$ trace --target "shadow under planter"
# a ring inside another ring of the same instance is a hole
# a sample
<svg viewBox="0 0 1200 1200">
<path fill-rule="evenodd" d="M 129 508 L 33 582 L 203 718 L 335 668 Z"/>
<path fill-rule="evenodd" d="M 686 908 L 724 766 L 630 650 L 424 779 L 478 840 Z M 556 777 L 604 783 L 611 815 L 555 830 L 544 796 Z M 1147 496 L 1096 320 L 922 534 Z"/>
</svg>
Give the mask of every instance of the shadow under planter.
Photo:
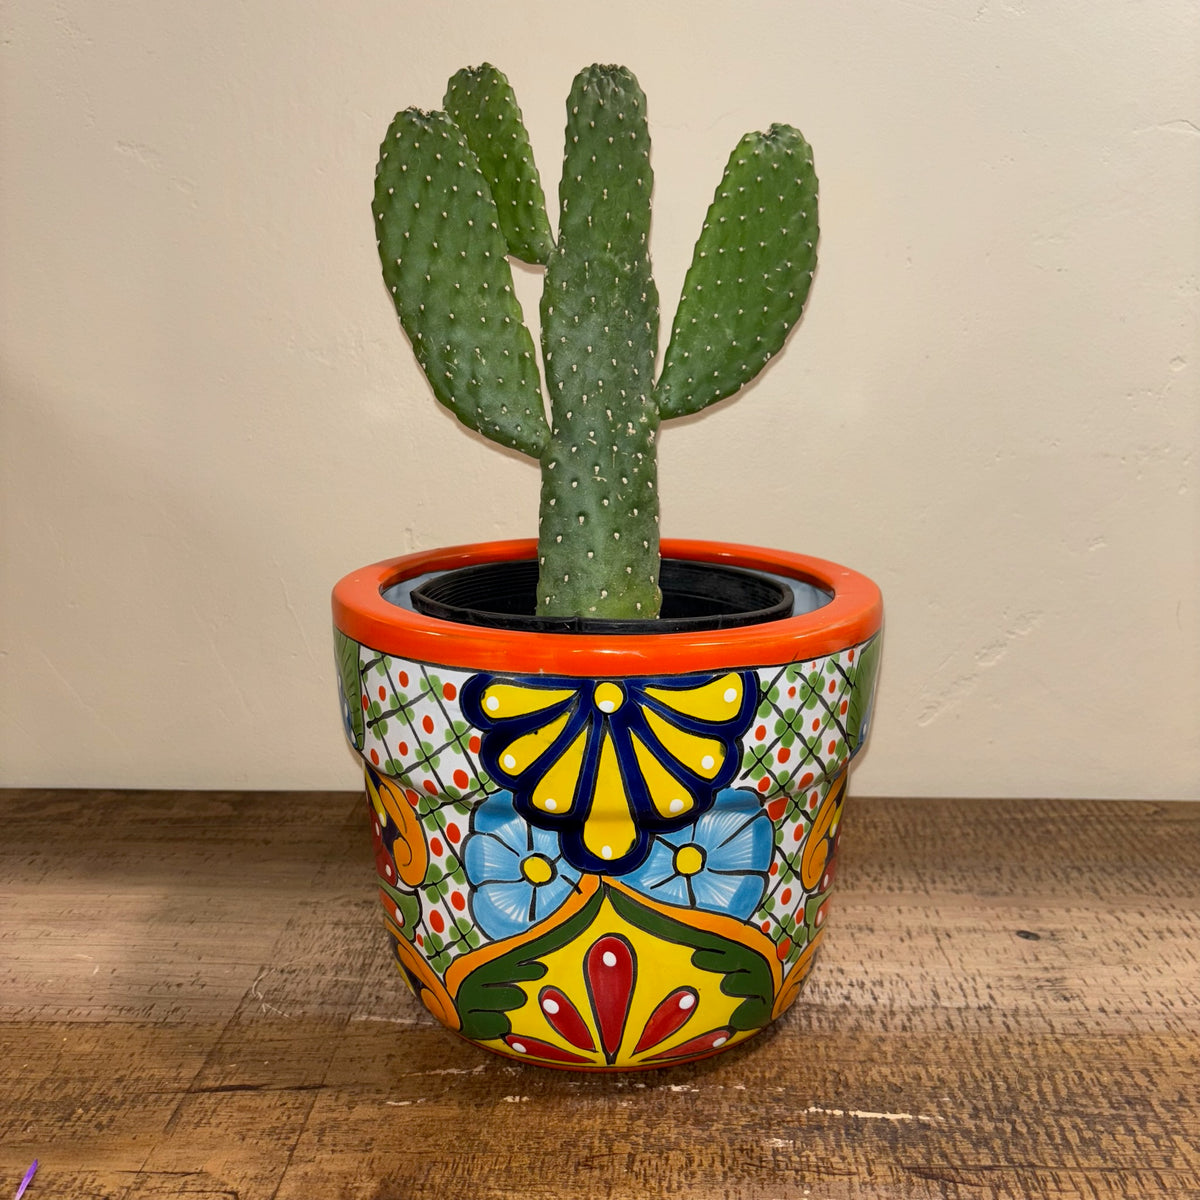
<svg viewBox="0 0 1200 1200">
<path fill-rule="evenodd" d="M 415 554 L 366 567 L 339 581 L 332 600 L 345 734 L 364 763 L 380 896 L 395 961 L 415 993 L 444 1025 L 491 1051 L 539 1064 L 585 1070 L 650 1068 L 702 1058 L 749 1038 L 792 1004 L 812 966 L 831 893 L 847 770 L 868 732 L 883 609 L 878 588 L 862 575 L 821 560 L 776 551 L 706 542 L 664 541 L 664 608 L 675 622 L 564 631 L 534 628 L 520 577 L 529 577 L 536 545 L 520 540 Z M 730 575 L 740 600 L 714 600 L 722 571 Z"/>
</svg>

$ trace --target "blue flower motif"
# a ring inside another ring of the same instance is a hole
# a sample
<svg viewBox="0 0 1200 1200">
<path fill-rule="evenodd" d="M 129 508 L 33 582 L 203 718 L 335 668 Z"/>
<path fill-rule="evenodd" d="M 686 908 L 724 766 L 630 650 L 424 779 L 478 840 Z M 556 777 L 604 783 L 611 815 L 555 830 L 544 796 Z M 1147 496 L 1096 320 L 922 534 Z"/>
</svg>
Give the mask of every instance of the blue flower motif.
<svg viewBox="0 0 1200 1200">
<path fill-rule="evenodd" d="M 475 807 L 471 833 L 463 845 L 463 863 L 473 890 L 471 905 L 476 924 L 490 938 L 498 940 L 522 932 L 557 911 L 579 885 L 580 872 L 564 861 L 557 834 L 533 827 L 514 810 L 512 794 L 502 790 Z"/>
<path fill-rule="evenodd" d="M 652 899 L 669 904 L 704 909 L 746 919 L 754 913 L 764 893 L 774 840 L 772 823 L 753 792 L 728 788 L 718 794 L 714 807 L 684 829 L 655 835 L 646 862 L 622 878 L 622 882 Z"/>
</svg>

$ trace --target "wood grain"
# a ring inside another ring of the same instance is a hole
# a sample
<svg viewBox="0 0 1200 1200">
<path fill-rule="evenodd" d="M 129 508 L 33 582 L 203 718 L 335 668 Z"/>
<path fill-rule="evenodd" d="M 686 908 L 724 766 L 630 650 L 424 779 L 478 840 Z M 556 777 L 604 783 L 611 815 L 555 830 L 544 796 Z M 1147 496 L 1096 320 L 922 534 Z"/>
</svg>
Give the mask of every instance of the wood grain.
<svg viewBox="0 0 1200 1200">
<path fill-rule="evenodd" d="M 807 993 L 782 1021 L 751 1043 L 701 1064 L 636 1075 L 573 1076 L 508 1062 L 480 1052 L 432 1024 L 390 968 L 375 907 L 370 846 L 360 797 L 346 793 L 14 792 L 0 795 L 0 1196 L 11 1195 L 33 1157 L 42 1165 L 27 1198 L 389 1200 L 683 1196 L 715 1200 L 1200 1197 L 1200 804 L 850 800 L 830 932 Z"/>
</svg>

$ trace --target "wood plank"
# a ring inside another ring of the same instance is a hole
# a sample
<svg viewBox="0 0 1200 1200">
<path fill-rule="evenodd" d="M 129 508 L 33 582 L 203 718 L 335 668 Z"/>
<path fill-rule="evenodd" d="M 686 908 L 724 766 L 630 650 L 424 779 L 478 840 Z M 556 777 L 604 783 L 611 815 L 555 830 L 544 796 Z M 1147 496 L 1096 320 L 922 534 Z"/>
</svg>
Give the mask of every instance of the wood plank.
<svg viewBox="0 0 1200 1200">
<path fill-rule="evenodd" d="M 40 1158 L 35 1196 L 272 1198 L 623 1197 L 665 1195 L 746 1200 L 972 1197 L 1200 1197 L 1200 804 L 851 800 L 829 937 L 806 996 L 764 1036 L 705 1063 L 637 1075 L 575 1076 L 494 1059 L 439 1029 L 407 993 L 388 963 L 373 899 L 371 854 L 359 797 L 340 793 L 6 792 L 0 804 L 0 1197 Z"/>
</svg>

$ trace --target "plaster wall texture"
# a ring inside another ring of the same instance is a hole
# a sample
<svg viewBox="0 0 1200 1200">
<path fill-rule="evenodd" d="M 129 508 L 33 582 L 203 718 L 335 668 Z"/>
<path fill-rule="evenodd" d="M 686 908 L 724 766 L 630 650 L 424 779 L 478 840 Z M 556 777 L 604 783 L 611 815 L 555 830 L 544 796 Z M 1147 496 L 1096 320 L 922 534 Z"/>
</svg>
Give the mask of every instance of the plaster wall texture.
<svg viewBox="0 0 1200 1200">
<path fill-rule="evenodd" d="M 397 107 L 438 107 L 446 78 L 461 65 L 492 60 L 515 84 L 549 193 L 556 190 L 565 97 L 574 71 L 592 60 L 627 63 L 649 95 L 657 183 L 653 253 L 666 333 L 701 220 L 729 150 L 744 130 L 790 120 L 814 143 L 822 186 L 822 264 L 801 330 L 750 393 L 664 430 L 661 458 L 664 533 L 780 545 L 844 562 L 874 576 L 886 594 L 887 634 L 875 729 L 852 786 L 861 794 L 1195 798 L 1200 794 L 1200 12 L 1192 0 L 956 0 L 752 3 L 609 3 L 598 23 L 594 6 L 360 1 L 321 6 L 11 0 L 0 19 L 0 423 L 0 784 L 253 788 L 356 787 L 358 774 L 340 739 L 330 637 L 328 587 L 353 567 L 412 549 L 535 532 L 537 468 L 463 430 L 434 402 L 401 334 L 379 278 L 368 199 L 378 142 Z M 517 272 L 532 323 L 539 280 Z"/>
</svg>

